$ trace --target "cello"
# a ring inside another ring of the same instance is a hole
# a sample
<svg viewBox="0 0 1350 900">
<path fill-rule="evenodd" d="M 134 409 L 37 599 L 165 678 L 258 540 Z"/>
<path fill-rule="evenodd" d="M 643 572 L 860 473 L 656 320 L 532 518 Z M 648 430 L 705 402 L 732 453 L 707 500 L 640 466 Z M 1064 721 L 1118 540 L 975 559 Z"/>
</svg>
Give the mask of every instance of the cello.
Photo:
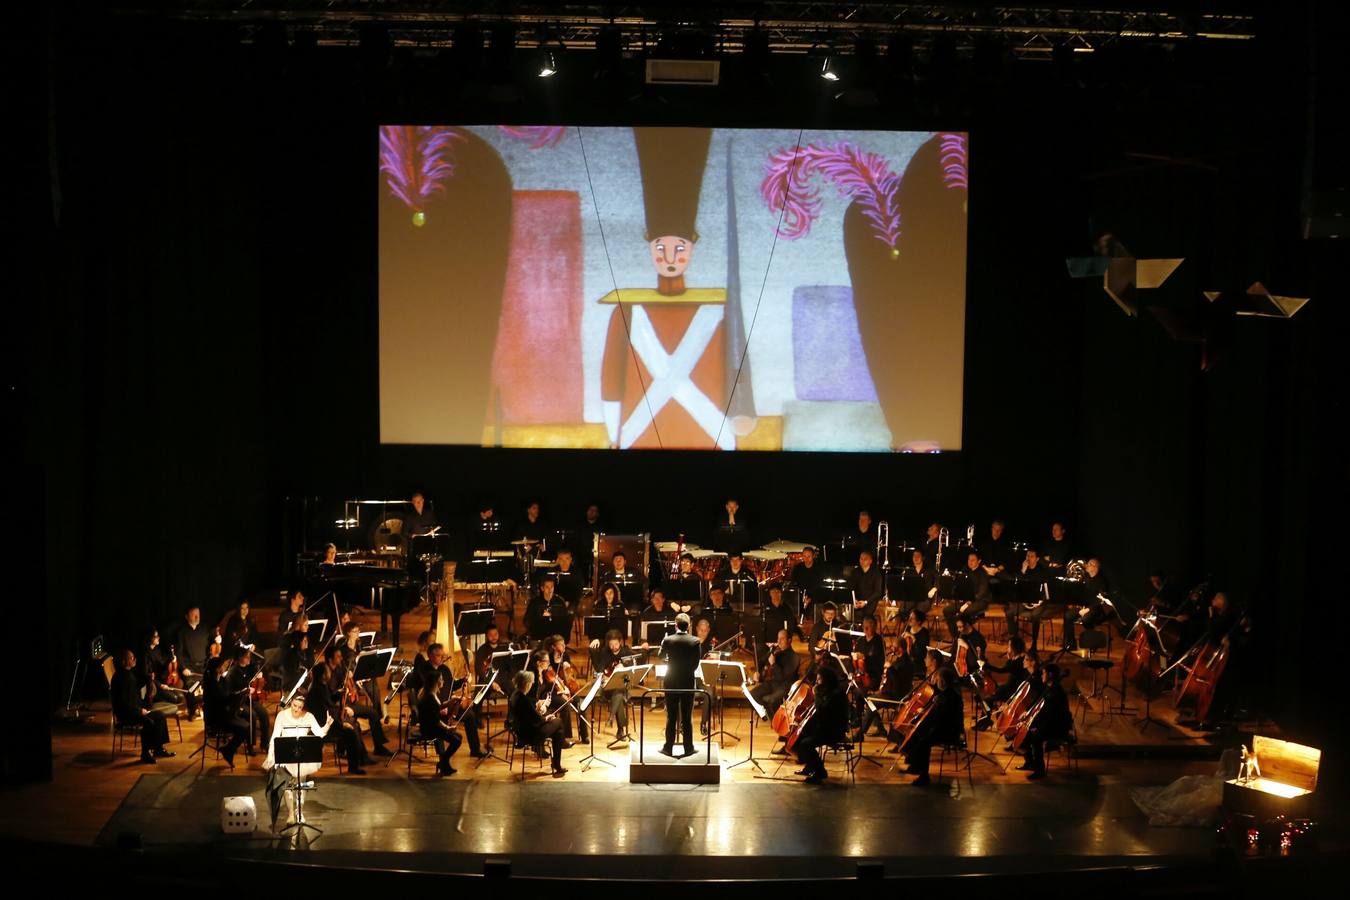
<svg viewBox="0 0 1350 900">
<path fill-rule="evenodd" d="M 1015 735 L 1017 726 L 1027 707 L 1031 692 L 1031 681 L 1024 681 L 1014 692 L 1005 704 L 998 710 L 994 720 L 993 730 L 1011 740 Z"/>
<path fill-rule="evenodd" d="M 1196 717 L 1201 721 L 1207 720 L 1221 679 L 1225 671 L 1231 652 L 1231 640 L 1234 630 L 1249 627 L 1249 619 L 1243 614 L 1220 639 L 1209 637 L 1202 640 L 1176 664 L 1188 673 L 1175 694 L 1175 705 L 1179 710 L 1184 706 L 1193 706 Z M 1194 654 L 1194 662 L 1190 667 L 1186 667 L 1185 660 Z"/>
<path fill-rule="evenodd" d="M 1024 714 L 1016 726 L 1014 732 L 1011 736 L 1011 749 L 1015 752 L 1020 751 L 1032 727 L 1045 705 L 1045 697 L 1041 696 Z"/>
<path fill-rule="evenodd" d="M 792 686 L 783 702 L 773 716 L 772 726 L 775 732 L 786 739 L 796 723 L 799 711 L 803 715 L 813 706 L 814 698 L 812 686 L 803 678 L 799 678 Z"/>
</svg>

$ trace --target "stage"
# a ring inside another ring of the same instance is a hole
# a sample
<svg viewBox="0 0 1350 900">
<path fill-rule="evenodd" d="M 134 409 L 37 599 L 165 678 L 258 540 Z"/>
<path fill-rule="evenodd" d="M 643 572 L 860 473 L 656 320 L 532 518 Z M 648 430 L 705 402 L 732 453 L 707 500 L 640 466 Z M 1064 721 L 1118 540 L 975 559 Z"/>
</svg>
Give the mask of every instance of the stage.
<svg viewBox="0 0 1350 900">
<path fill-rule="evenodd" d="M 854 789 L 759 782 L 701 786 L 658 786 L 547 781 L 521 784 L 464 780 L 341 779 L 324 772 L 306 801 L 306 819 L 324 830 L 300 844 L 269 831 L 261 777 L 202 777 L 187 772 L 143 774 L 98 838 L 97 844 L 113 848 L 133 834 L 148 853 L 185 851 L 226 857 L 446 873 L 482 874 L 485 859 L 510 859 L 512 875 L 634 879 L 792 879 L 853 877 L 861 860 L 879 861 L 887 875 L 1030 873 L 1053 870 L 1202 864 L 1211 857 L 1216 841 L 1208 828 L 1151 828 L 1129 798 L 1129 784 L 1104 778 L 1043 785 L 951 785 L 933 790 L 892 785 Z M 223 835 L 218 819 L 222 797 L 251 794 L 262 813 L 259 831 L 249 836 Z"/>
</svg>

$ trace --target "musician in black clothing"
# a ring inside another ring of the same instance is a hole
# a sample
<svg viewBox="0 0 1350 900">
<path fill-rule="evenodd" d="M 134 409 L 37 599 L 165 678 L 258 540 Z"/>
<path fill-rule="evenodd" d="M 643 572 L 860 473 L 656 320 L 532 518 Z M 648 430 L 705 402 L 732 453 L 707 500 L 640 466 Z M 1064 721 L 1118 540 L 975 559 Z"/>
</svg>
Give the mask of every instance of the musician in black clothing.
<svg viewBox="0 0 1350 900">
<path fill-rule="evenodd" d="M 513 532 L 515 539 L 525 540 L 542 541 L 546 538 L 548 531 L 548 526 L 542 518 L 540 502 L 532 500 L 527 506 L 525 519 L 518 524 Z"/>
<path fill-rule="evenodd" d="M 802 560 L 791 570 L 790 581 L 800 590 L 803 620 L 809 615 L 814 618 L 812 606 L 819 594 L 823 572 L 816 564 L 816 548 L 807 545 L 802 551 Z"/>
<path fill-rule="evenodd" d="M 813 627 L 809 642 L 810 646 L 816 650 L 828 649 L 832 652 L 848 652 L 851 647 L 851 635 L 833 632 L 836 627 L 844 627 L 845 623 L 836 621 L 837 610 L 833 602 L 828 601 L 821 606 L 821 618 Z"/>
<path fill-rule="evenodd" d="M 510 646 L 508 642 L 502 640 L 499 626 L 495 622 L 489 624 L 484 634 L 484 640 L 475 651 L 475 666 L 478 679 L 486 678 L 491 668 L 493 654 L 510 650 Z"/>
<path fill-rule="evenodd" d="M 705 583 L 702 578 L 694 569 L 694 559 L 691 554 L 685 553 L 680 557 L 678 574 L 667 582 L 666 593 L 673 612 L 693 613 L 702 601 Z"/>
<path fill-rule="evenodd" d="M 609 625 L 616 627 L 623 631 L 627 631 L 626 610 L 620 599 L 619 590 L 616 585 L 607 582 L 601 586 L 600 595 L 593 605 L 592 615 L 604 617 Z M 598 646 L 598 642 L 593 642 L 592 646 Z"/>
<path fill-rule="evenodd" d="M 805 640 L 799 625 L 796 612 L 783 603 L 783 590 L 780 584 L 776 582 L 769 586 L 769 603 L 762 609 L 762 631 L 760 637 L 758 665 L 763 665 L 765 657 L 777 640 L 778 631 L 786 629 L 790 636 Z"/>
<path fill-rule="evenodd" d="M 1025 661 L 1026 657 L 1026 645 L 1021 636 L 1014 633 L 1009 640 L 1009 649 L 1003 665 L 997 665 L 990 661 L 986 661 L 986 669 L 1008 676 L 1006 682 L 998 687 L 993 698 L 994 702 L 999 703 L 1007 701 L 1026 679 Z"/>
<path fill-rule="evenodd" d="M 655 622 L 673 622 L 677 614 L 667 607 L 665 593 L 661 588 L 652 589 L 649 603 L 642 611 L 639 618 L 640 623 Z M 644 649 L 649 649 L 646 626 L 640 625 L 642 629 L 639 636 L 642 638 L 640 646 Z"/>
<path fill-rule="evenodd" d="M 606 679 L 614 667 L 626 664 L 624 660 L 635 656 L 634 651 L 625 644 L 622 633 L 616 629 L 612 629 L 607 633 L 603 646 L 599 647 L 593 665 L 594 670 L 600 673 L 600 677 Z M 609 705 L 616 728 L 616 741 L 626 741 L 630 739 L 627 729 L 627 704 L 629 697 L 629 686 L 605 692 L 605 698 Z"/>
<path fill-rule="evenodd" d="M 806 776 L 805 783 L 817 784 L 825 780 L 828 774 L 819 751 L 821 747 L 844 740 L 849 714 L 845 684 L 835 667 L 821 667 L 816 675 L 814 698 L 814 710 L 800 726 L 794 750 L 803 767 L 798 773 Z"/>
<path fill-rule="evenodd" d="M 686 613 L 676 615 L 676 633 L 665 636 L 658 653 L 667 665 L 663 686 L 675 693 L 668 694 L 666 700 L 667 719 L 666 723 L 665 742 L 660 752 L 671 757 L 678 729 L 683 738 L 684 756 L 694 754 L 692 727 L 693 694 L 679 692 L 695 688 L 695 673 L 702 658 L 699 641 L 689 633 L 690 620 Z"/>
<path fill-rule="evenodd" d="M 423 684 L 429 684 L 438 674 L 443 682 L 443 690 L 446 694 L 464 689 L 466 679 L 456 679 L 447 663 L 447 652 L 441 643 L 430 643 L 427 649 L 429 673 L 423 677 Z M 479 709 L 471 706 L 463 715 L 461 719 L 472 759 L 483 757 L 478 732 L 480 726 Z M 382 747 L 377 746 L 376 754 L 386 755 Z"/>
<path fill-rule="evenodd" d="M 1178 612 L 1185 599 L 1180 590 L 1161 570 L 1155 570 L 1149 574 L 1149 598 L 1146 604 L 1146 608 L 1150 608 L 1164 615 L 1173 615 Z"/>
<path fill-rule="evenodd" d="M 987 609 L 992 598 L 989 577 L 984 570 L 979 553 L 973 550 L 968 552 L 963 599 L 953 600 L 944 606 L 943 615 L 947 623 L 949 635 L 954 637 L 957 633 L 956 622 L 957 616 L 966 615 L 973 619 L 982 615 Z"/>
<path fill-rule="evenodd" d="M 1058 746 L 1072 739 L 1073 719 L 1067 696 L 1060 684 L 1060 670 L 1054 663 L 1046 665 L 1042 671 L 1043 693 L 1041 697 L 1045 704 L 1033 720 L 1023 745 L 1026 762 L 1018 768 L 1029 771 L 1027 778 L 1034 780 L 1044 778 L 1046 774 L 1045 755 L 1047 748 Z"/>
<path fill-rule="evenodd" d="M 282 647 L 286 645 L 289 634 L 292 630 L 294 623 L 305 613 L 305 596 L 302 590 L 294 590 L 289 597 L 288 607 L 279 614 L 277 625 L 277 646 Z"/>
<path fill-rule="evenodd" d="M 556 634 L 548 638 L 545 645 L 549 667 L 565 687 L 568 677 L 575 677 L 574 668 L 570 662 L 565 638 Z M 574 706 L 563 706 L 560 711 L 560 716 L 563 722 L 563 734 L 565 741 L 570 741 L 573 735 L 572 723 Z M 590 739 L 588 721 L 583 713 L 576 711 L 577 729 L 577 739 L 583 743 L 588 743 Z"/>
<path fill-rule="evenodd" d="M 859 511 L 856 527 L 848 530 L 843 538 L 843 545 L 846 549 L 845 556 L 845 561 L 855 565 L 860 564 L 860 555 L 863 550 L 874 552 L 877 544 L 876 530 L 869 511 L 865 509 Z"/>
<path fill-rule="evenodd" d="M 724 512 L 719 518 L 714 534 L 715 547 L 722 551 L 739 555 L 746 547 L 751 546 L 748 523 L 740 510 L 738 499 L 728 498 L 724 505 Z"/>
<path fill-rule="evenodd" d="M 1217 683 L 1206 719 L 1197 723 L 1198 730 L 1213 731 L 1220 729 L 1218 723 L 1229 719 L 1242 681 L 1241 669 L 1245 661 L 1246 648 L 1251 638 L 1251 622 L 1246 615 L 1233 608 L 1224 592 L 1216 592 L 1210 601 L 1202 639 L 1215 648 L 1226 644 L 1228 657 L 1223 677 Z"/>
<path fill-rule="evenodd" d="M 568 612 L 574 616 L 584 590 L 584 575 L 575 567 L 573 552 L 567 548 L 559 548 L 557 555 L 556 567 L 552 573 L 556 588 L 556 592 L 562 599 Z"/>
<path fill-rule="evenodd" d="M 1091 629 L 1109 618 L 1115 618 L 1114 606 L 1109 601 L 1110 587 L 1097 558 L 1091 558 L 1084 564 L 1087 577 L 1084 588 L 1084 604 L 1080 606 L 1070 604 L 1065 607 L 1063 622 L 1064 648 L 1071 651 L 1077 649 L 1077 636 L 1073 627 L 1074 623 L 1080 623 L 1084 629 Z M 1117 626 L 1121 624 L 1117 619 Z"/>
<path fill-rule="evenodd" d="M 930 784 L 929 772 L 931 749 L 934 745 L 958 742 L 964 738 L 963 701 L 957 685 L 955 672 L 949 667 L 943 666 L 936 670 L 932 679 L 936 691 L 928 709 L 914 728 L 914 732 L 905 748 L 906 771 L 917 776 L 912 785 L 921 786 Z"/>
<path fill-rule="evenodd" d="M 1049 539 L 1043 543 L 1040 549 L 1040 554 L 1045 564 L 1052 568 L 1064 568 L 1073 558 L 1073 550 L 1066 537 L 1066 529 L 1062 522 L 1054 522 L 1051 527 L 1051 534 Z"/>
<path fill-rule="evenodd" d="M 403 533 L 409 538 L 430 533 L 438 524 L 434 511 L 429 507 L 425 498 L 421 492 L 413 492 L 408 502 L 411 509 L 403 517 Z"/>
<path fill-rule="evenodd" d="M 546 576 L 540 584 L 540 592 L 530 600 L 525 613 L 525 619 L 529 636 L 537 641 L 556 633 L 570 634 L 572 629 L 572 617 L 563 600 L 556 592 L 556 582 L 553 576 Z"/>
<path fill-rule="evenodd" d="M 606 577 L 607 581 L 615 586 L 624 608 L 637 612 L 645 605 L 646 597 L 647 580 L 644 574 L 628 568 L 626 554 L 617 550 L 611 557 L 611 569 Z"/>
<path fill-rule="evenodd" d="M 1037 550 L 1028 548 L 1015 580 L 1015 598 L 1005 606 L 1005 617 L 1009 635 L 1016 635 L 1019 630 L 1018 621 L 1023 618 L 1031 623 L 1032 648 L 1037 648 L 1041 623 L 1047 609 L 1046 586 L 1050 573 L 1047 566 L 1043 563 Z"/>
<path fill-rule="evenodd" d="M 234 698 L 234 718 L 242 721 L 247 730 L 248 716 L 252 715 L 252 734 L 246 734 L 250 751 L 255 738 L 260 742 L 271 738 L 271 725 L 266 703 L 248 702 L 248 691 L 263 661 L 253 651 L 242 645 L 236 645 L 231 655 L 231 663 L 222 667 L 219 677 L 225 695 Z"/>
<path fill-rule="evenodd" d="M 925 624 L 926 618 L 917 610 L 911 610 L 909 616 L 905 630 L 898 637 L 899 642 L 906 650 L 912 662 L 915 671 L 923 670 L 924 659 L 928 651 L 930 642 L 929 632 Z"/>
<path fill-rule="evenodd" d="M 1004 536 L 1005 526 L 1001 520 L 995 520 L 991 523 L 990 536 L 980 547 L 982 563 L 985 571 L 991 578 L 998 578 L 1013 567 L 1010 555 L 1010 544 Z"/>
<path fill-rule="evenodd" d="M 942 526 L 936 522 L 932 522 L 926 529 L 923 551 L 926 560 L 936 568 L 939 556 Z"/>
<path fill-rule="evenodd" d="M 437 775 L 453 776 L 457 770 L 450 764 L 450 758 L 462 743 L 462 739 L 454 727 L 442 717 L 447 708 L 442 698 L 448 691 L 443 672 L 436 671 L 431 681 L 419 694 L 417 702 L 418 728 L 424 738 L 433 739 L 438 757 Z"/>
<path fill-rule="evenodd" d="M 168 728 L 164 715 L 150 708 L 152 702 L 143 698 L 142 689 L 136 674 L 136 656 L 130 649 L 121 654 L 118 669 L 112 677 L 110 684 L 111 702 L 115 718 L 121 725 L 139 725 L 141 729 L 141 763 L 153 764 L 160 758 L 174 757 L 174 752 L 164 749 L 169 740 Z"/>
<path fill-rule="evenodd" d="M 974 619 L 968 615 L 957 616 L 957 640 L 965 643 L 965 663 L 966 671 L 972 673 L 978 671 L 980 663 L 986 659 L 987 643 L 983 635 L 974 626 Z"/>
<path fill-rule="evenodd" d="M 227 621 L 223 631 L 223 637 L 225 644 L 230 646 L 243 645 L 252 648 L 256 645 L 256 634 L 253 620 L 250 614 L 250 603 L 246 600 L 242 600 L 236 610 Z"/>
<path fill-rule="evenodd" d="M 718 619 L 736 615 L 734 610 L 726 602 L 726 596 L 724 588 L 720 585 L 714 583 L 709 590 L 709 605 L 702 610 L 701 615 L 714 625 Z"/>
<path fill-rule="evenodd" d="M 907 614 L 916 608 L 925 618 L 938 593 L 938 574 L 934 566 L 921 549 L 915 549 L 911 556 L 911 564 L 902 574 L 902 593 L 901 602 L 902 610 Z"/>
<path fill-rule="evenodd" d="M 168 670 L 174 659 L 172 652 L 162 644 L 158 630 L 153 628 L 146 643 L 145 653 L 139 674 L 145 687 L 147 701 L 155 702 L 182 703 L 186 705 L 189 715 L 189 721 L 195 719 L 201 698 L 197 692 L 178 686 L 168 686 Z"/>
<path fill-rule="evenodd" d="M 760 683 L 751 689 L 751 694 L 766 710 L 767 718 L 771 718 L 781 705 L 792 685 L 798 678 L 799 658 L 791 646 L 790 634 L 787 629 L 780 629 L 773 643 L 769 647 L 765 664 L 760 669 Z"/>
<path fill-rule="evenodd" d="M 234 653 L 215 658 L 210 661 L 202 678 L 204 723 L 206 728 L 215 731 L 228 731 L 232 736 L 221 752 L 230 768 L 234 767 L 233 759 L 240 745 L 247 743 L 250 738 L 250 722 L 247 715 L 245 692 L 251 679 L 251 673 L 240 676 L 249 659 L 249 651 L 245 648 L 238 648 Z M 258 733 L 265 741 L 270 735 L 270 731 L 263 729 Z M 255 704 L 255 709 L 262 705 Z"/>
<path fill-rule="evenodd" d="M 758 585 L 754 575 L 745 565 L 744 559 L 740 551 L 731 551 L 720 567 L 714 582 L 726 591 L 734 601 L 742 601 L 753 604 L 758 602 Z"/>
<path fill-rule="evenodd" d="M 544 742 L 549 742 L 551 746 L 551 769 L 554 777 L 561 777 L 567 773 L 561 764 L 561 755 L 563 748 L 563 740 L 560 734 L 562 723 L 556 715 L 547 715 L 539 708 L 548 701 L 532 699 L 535 686 L 535 674 L 528 670 L 523 670 L 515 675 L 513 682 L 514 690 L 510 699 L 510 710 L 518 745 L 533 747 L 538 755 L 542 757 Z"/>
<path fill-rule="evenodd" d="M 853 721 L 859 730 L 853 740 L 861 742 L 863 735 L 874 723 L 880 728 L 880 718 L 877 713 L 867 708 L 863 691 L 874 692 L 879 689 L 884 674 L 886 653 L 884 640 L 877 631 L 877 622 L 874 616 L 868 616 L 863 619 L 863 637 L 854 639 L 851 655 L 854 663 L 853 677 L 860 691 L 853 696 Z"/>
<path fill-rule="evenodd" d="M 364 767 L 369 761 L 355 716 L 350 708 L 344 703 L 345 671 L 343 664 L 344 651 L 340 643 L 329 647 L 325 654 L 323 663 L 314 670 L 312 684 L 308 696 L 307 709 L 315 715 L 321 726 L 331 718 L 340 724 L 341 728 L 329 732 L 336 742 L 338 749 L 348 760 L 348 774 L 365 775 Z"/>
<path fill-rule="evenodd" d="M 201 624 L 201 613 L 199 607 L 193 607 L 187 610 L 184 622 L 180 624 L 175 640 L 175 653 L 178 663 L 179 676 L 183 680 L 185 688 L 191 689 L 202 682 L 209 653 L 211 638 L 208 629 Z"/>
<path fill-rule="evenodd" d="M 874 616 L 877 603 L 883 596 L 885 587 L 882 572 L 874 564 L 874 555 L 871 549 L 863 548 L 859 553 L 857 566 L 849 577 L 849 586 L 852 592 L 854 607 L 854 622 L 865 617 Z"/>
</svg>

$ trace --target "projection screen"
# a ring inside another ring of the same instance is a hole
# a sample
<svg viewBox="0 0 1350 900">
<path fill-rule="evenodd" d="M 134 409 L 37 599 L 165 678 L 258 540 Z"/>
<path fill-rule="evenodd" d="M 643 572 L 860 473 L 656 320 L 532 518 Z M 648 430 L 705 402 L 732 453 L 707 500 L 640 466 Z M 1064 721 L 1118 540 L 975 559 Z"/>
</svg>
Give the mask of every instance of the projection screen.
<svg viewBox="0 0 1350 900">
<path fill-rule="evenodd" d="M 968 135 L 957 132 L 827 131 L 531 126 L 388 125 L 380 127 L 378 176 L 380 429 L 382 442 L 543 448 L 945 452 L 961 447 L 968 165 Z"/>
</svg>

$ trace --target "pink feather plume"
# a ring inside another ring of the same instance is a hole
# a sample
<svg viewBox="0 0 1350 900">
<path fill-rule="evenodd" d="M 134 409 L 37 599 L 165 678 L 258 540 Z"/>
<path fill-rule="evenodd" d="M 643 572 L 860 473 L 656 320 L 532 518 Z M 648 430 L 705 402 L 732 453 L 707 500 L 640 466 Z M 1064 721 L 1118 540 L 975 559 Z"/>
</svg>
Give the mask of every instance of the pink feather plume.
<svg viewBox="0 0 1350 900">
<path fill-rule="evenodd" d="M 778 234 L 790 240 L 805 236 L 820 212 L 822 202 L 817 188 L 810 183 L 814 175 L 833 182 L 840 195 L 857 203 L 877 239 L 895 250 L 900 236 L 900 212 L 895 199 L 901 176 L 891 170 L 886 159 L 879 154 L 861 150 L 853 143 L 841 142 L 828 146 L 805 145 L 799 148 L 780 150 L 770 155 L 761 189 L 761 195 L 771 211 L 783 214 Z"/>
<path fill-rule="evenodd" d="M 444 193 L 446 180 L 454 175 L 452 144 L 462 137 L 448 126 L 382 126 L 380 137 L 380 171 L 384 176 L 391 194 L 415 212 L 421 212 L 432 197 Z"/>
</svg>

